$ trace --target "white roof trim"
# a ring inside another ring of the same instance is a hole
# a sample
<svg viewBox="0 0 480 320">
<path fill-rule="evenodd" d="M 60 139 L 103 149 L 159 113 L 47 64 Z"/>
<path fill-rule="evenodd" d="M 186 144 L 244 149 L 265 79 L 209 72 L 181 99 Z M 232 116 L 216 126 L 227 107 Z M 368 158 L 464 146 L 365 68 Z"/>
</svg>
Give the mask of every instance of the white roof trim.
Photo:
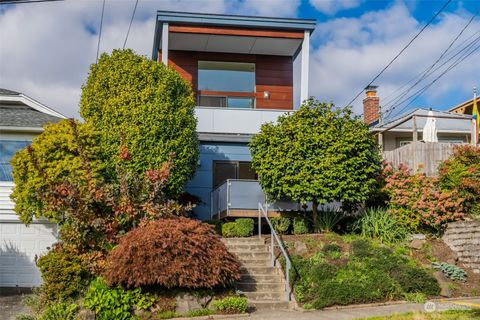
<svg viewBox="0 0 480 320">
<path fill-rule="evenodd" d="M 43 128 L 41 127 L 27 127 L 9 126 L 0 126 L 0 132 L 7 132 L 5 131 L 11 132 L 9 131 L 16 132 L 43 132 Z"/>
<path fill-rule="evenodd" d="M 8 101 L 21 102 L 26 105 L 40 112 L 53 116 L 64 119 L 66 118 L 64 115 L 52 109 L 33 99 L 23 94 L 18 94 L 20 95 L 0 95 L 0 101 Z"/>
</svg>

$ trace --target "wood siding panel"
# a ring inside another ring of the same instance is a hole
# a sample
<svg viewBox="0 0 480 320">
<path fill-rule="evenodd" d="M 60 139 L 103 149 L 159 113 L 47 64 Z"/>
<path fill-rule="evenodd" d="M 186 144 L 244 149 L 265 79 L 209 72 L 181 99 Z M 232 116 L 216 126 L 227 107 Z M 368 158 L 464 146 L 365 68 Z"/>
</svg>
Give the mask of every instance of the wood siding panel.
<svg viewBox="0 0 480 320">
<path fill-rule="evenodd" d="M 235 54 L 223 53 L 215 53 L 171 50 L 169 53 L 169 66 L 173 67 L 183 78 L 191 83 L 195 93 L 197 93 L 198 79 L 198 61 L 215 61 L 246 62 L 255 63 L 256 73 L 256 109 L 270 109 L 293 110 L 293 62 L 291 57 L 260 55 Z M 270 99 L 264 99 L 264 91 L 268 91 L 270 94 Z"/>
<path fill-rule="evenodd" d="M 234 28 L 222 27 L 209 27 L 189 26 L 169 25 L 169 32 L 178 33 L 208 34 L 217 35 L 249 36 L 256 37 L 284 38 L 295 39 L 303 39 L 304 35 L 303 31 L 287 31 L 279 30 L 257 29 Z"/>
</svg>

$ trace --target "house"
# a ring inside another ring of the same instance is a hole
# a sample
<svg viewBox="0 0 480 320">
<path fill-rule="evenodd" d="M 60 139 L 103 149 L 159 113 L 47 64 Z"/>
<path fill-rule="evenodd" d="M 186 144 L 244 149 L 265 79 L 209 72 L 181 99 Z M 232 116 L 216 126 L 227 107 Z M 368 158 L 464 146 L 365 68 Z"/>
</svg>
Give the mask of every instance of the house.
<svg viewBox="0 0 480 320">
<path fill-rule="evenodd" d="M 385 160 L 396 165 L 402 163 L 415 170 L 421 169 L 428 175 L 435 175 L 439 163 L 449 157 L 455 145 L 459 144 L 472 143 L 475 127 L 474 121 L 471 115 L 452 112 L 421 108 L 414 109 L 392 120 L 380 121 L 380 100 L 376 93 L 376 86 L 366 87 L 366 96 L 363 101 L 364 117 L 364 122 L 369 126 L 371 134 L 376 136 Z M 434 119 L 438 142 L 425 142 L 423 131 L 428 118 Z"/>
<path fill-rule="evenodd" d="M 472 115 L 473 111 L 474 99 L 479 107 L 480 107 L 480 96 L 479 96 L 466 101 L 457 105 L 450 109 L 449 108 L 449 112 L 451 112 L 459 114 L 463 114 Z"/>
<path fill-rule="evenodd" d="M 248 144 L 253 134 L 258 132 L 262 123 L 274 121 L 281 115 L 295 110 L 308 95 L 309 43 L 311 34 L 315 27 L 315 20 L 259 17 L 158 11 L 153 48 L 153 59 L 175 69 L 183 78 L 191 83 L 197 99 L 196 116 L 198 122 L 197 129 L 200 142 L 200 159 L 195 177 L 185 187 L 188 192 L 201 198 L 202 204 L 194 210 L 200 219 L 215 217 L 257 217 L 258 203 L 266 201 L 251 164 L 251 157 Z M 272 213 L 297 204 L 277 203 L 271 205 Z"/>
<path fill-rule="evenodd" d="M 12 169 L 9 161 L 17 151 L 29 145 L 33 138 L 42 132 L 43 125 L 61 120 L 64 116 L 29 97 L 21 93 L 0 88 L 0 292 L 9 288 L 27 288 L 38 286 L 41 282 L 40 274 L 35 264 L 36 258 L 46 251 L 57 239 L 57 226 L 44 221 L 37 220 L 27 227 L 20 221 L 14 211 L 14 204 L 9 197 L 13 188 Z"/>
</svg>

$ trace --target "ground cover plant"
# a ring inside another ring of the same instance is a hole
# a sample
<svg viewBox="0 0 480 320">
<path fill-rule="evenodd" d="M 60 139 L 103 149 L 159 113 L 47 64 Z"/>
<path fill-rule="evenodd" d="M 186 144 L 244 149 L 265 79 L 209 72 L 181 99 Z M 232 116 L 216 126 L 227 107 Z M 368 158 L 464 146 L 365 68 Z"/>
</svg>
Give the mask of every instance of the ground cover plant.
<svg viewBox="0 0 480 320">
<path fill-rule="evenodd" d="M 408 231 L 396 217 L 390 213 L 387 209 L 378 207 L 378 208 L 368 208 L 355 223 L 354 230 L 359 232 L 363 237 L 377 239 L 384 243 L 390 244 L 404 241 L 408 234 Z"/>
<path fill-rule="evenodd" d="M 474 310 L 451 310 L 442 312 L 424 313 L 409 313 L 396 315 L 392 315 L 384 317 L 375 317 L 365 318 L 361 320 L 474 320 L 480 318 L 480 310 Z"/>
</svg>

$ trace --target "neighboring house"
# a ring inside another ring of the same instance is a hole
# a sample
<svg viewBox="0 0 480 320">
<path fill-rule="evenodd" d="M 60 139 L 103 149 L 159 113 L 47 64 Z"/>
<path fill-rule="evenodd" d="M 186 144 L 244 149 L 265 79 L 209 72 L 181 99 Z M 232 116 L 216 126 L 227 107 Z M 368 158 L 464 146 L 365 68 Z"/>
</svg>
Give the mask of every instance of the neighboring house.
<svg viewBox="0 0 480 320">
<path fill-rule="evenodd" d="M 41 280 L 40 274 L 35 264 L 35 259 L 56 241 L 57 233 L 56 225 L 50 224 L 44 221 L 35 221 L 28 227 L 21 223 L 14 211 L 14 204 L 9 197 L 13 188 L 12 169 L 9 161 L 17 151 L 29 145 L 34 137 L 41 133 L 43 125 L 63 119 L 63 115 L 20 93 L 0 88 L 0 291 L 5 288 L 28 288 L 39 285 Z"/>
<path fill-rule="evenodd" d="M 394 119 L 381 122 L 379 117 L 380 107 L 380 101 L 377 95 L 375 86 L 366 87 L 366 96 L 363 101 L 364 113 L 364 121 L 370 128 L 370 132 L 377 137 L 379 145 L 385 160 L 395 165 L 404 164 L 413 169 L 422 171 L 429 175 L 433 175 L 437 173 L 438 164 L 450 156 L 454 145 L 471 143 L 474 130 L 474 123 L 472 115 L 437 110 L 418 108 L 410 111 Z M 436 135 L 439 142 L 424 142 L 423 130 L 428 117 L 435 119 Z"/>
<path fill-rule="evenodd" d="M 379 122 L 379 110 L 380 103 L 374 86 L 367 91 L 367 96 L 364 100 L 364 121 L 370 128 L 371 133 L 381 137 L 378 142 L 382 147 L 382 151 L 391 151 L 409 144 L 413 141 L 414 129 L 416 127 L 418 142 L 423 140 L 422 134 L 429 112 L 435 118 L 438 140 L 439 143 L 460 144 L 471 142 L 473 128 L 472 116 L 450 112 L 421 108 L 414 109 L 394 119 L 386 121 L 382 123 Z"/>
<path fill-rule="evenodd" d="M 186 191 L 200 197 L 203 203 L 194 210 L 200 219 L 208 219 L 215 215 L 222 217 L 257 216 L 258 203 L 266 201 L 255 174 L 251 166 L 251 155 L 247 144 L 263 123 L 276 120 L 280 115 L 293 111 L 308 95 L 309 39 L 315 27 L 316 20 L 255 17 L 211 14 L 185 13 L 158 11 L 153 52 L 153 59 L 172 67 L 185 79 L 191 83 L 197 99 L 196 115 L 198 122 L 197 129 L 200 142 L 200 159 L 197 173 L 187 186 Z M 289 205 L 277 203 L 271 209 L 278 209 Z"/>
<path fill-rule="evenodd" d="M 474 100 L 473 98 L 471 99 L 459 104 L 456 106 L 450 109 L 449 108 L 449 112 L 453 112 L 454 113 L 471 115 L 473 114 L 473 110 Z M 477 103 L 477 105 L 480 109 L 480 96 L 475 98 Z"/>
</svg>

